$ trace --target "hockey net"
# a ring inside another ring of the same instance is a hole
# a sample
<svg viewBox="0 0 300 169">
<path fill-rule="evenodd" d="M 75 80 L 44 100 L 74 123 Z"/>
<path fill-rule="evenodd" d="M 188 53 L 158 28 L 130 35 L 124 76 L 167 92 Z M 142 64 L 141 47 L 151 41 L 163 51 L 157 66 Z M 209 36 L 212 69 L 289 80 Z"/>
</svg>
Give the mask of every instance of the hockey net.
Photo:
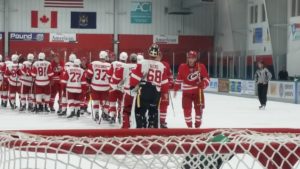
<svg viewBox="0 0 300 169">
<path fill-rule="evenodd" d="M 254 169 L 264 168 L 271 169 L 289 169 L 300 168 L 299 164 L 300 154 L 300 130 L 296 129 L 203 129 L 199 130 L 189 129 L 157 129 L 157 130 L 145 129 L 141 130 L 135 129 L 133 130 L 76 130 L 6 131 L 0 132 L 0 169 L 63 169 L 160 169 Z"/>
</svg>

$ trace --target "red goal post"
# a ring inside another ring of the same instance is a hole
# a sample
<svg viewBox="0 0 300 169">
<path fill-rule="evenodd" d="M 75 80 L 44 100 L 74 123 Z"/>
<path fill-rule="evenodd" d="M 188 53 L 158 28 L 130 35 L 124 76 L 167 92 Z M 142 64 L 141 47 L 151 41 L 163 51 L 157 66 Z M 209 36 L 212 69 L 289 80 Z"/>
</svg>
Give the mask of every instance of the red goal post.
<svg viewBox="0 0 300 169">
<path fill-rule="evenodd" d="M 0 169 L 5 168 L 67 168 L 131 168 L 178 168 L 189 169 L 194 168 L 198 169 L 207 168 L 258 168 L 277 169 L 281 168 L 285 169 L 300 168 L 299 160 L 300 158 L 300 129 L 131 129 L 127 130 L 119 129 L 111 130 L 38 130 L 16 131 L 4 131 L 0 132 Z M 226 141 L 219 140 L 219 142 L 211 141 L 218 136 L 222 136 L 228 140 Z"/>
</svg>

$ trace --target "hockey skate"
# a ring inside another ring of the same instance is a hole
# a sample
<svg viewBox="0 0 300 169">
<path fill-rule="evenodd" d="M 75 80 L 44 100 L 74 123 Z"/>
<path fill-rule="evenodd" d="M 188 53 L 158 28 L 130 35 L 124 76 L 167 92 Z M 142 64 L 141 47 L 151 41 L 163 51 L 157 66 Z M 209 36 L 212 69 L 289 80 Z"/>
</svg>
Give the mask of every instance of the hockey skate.
<svg viewBox="0 0 300 169">
<path fill-rule="evenodd" d="M 73 110 L 70 115 L 67 116 L 67 118 L 73 118 L 75 115 L 75 110 Z"/>
<path fill-rule="evenodd" d="M 81 114 L 80 110 L 77 110 L 76 114 L 77 118 L 79 118 Z"/>
<path fill-rule="evenodd" d="M 43 105 L 41 104 L 39 104 L 36 110 L 36 113 L 40 113 L 43 112 Z"/>
<path fill-rule="evenodd" d="M 47 105 L 45 105 L 44 108 L 44 112 L 49 113 L 51 112 Z"/>
<path fill-rule="evenodd" d="M 167 123 L 165 122 L 161 122 L 160 124 L 160 128 L 162 128 L 167 129 L 168 127 L 167 128 Z"/>
<path fill-rule="evenodd" d="M 109 119 L 109 123 L 112 124 L 116 123 L 116 117 L 110 117 Z"/>
<path fill-rule="evenodd" d="M 266 106 L 265 105 L 261 105 L 260 107 L 259 105 L 259 110 L 265 110 Z"/>
<path fill-rule="evenodd" d="M 21 105 L 19 110 L 20 112 L 24 112 L 26 109 L 26 105 Z"/>
<path fill-rule="evenodd" d="M 68 112 L 66 110 L 62 111 L 60 109 L 57 113 L 58 116 L 66 116 L 66 112 Z"/>
<path fill-rule="evenodd" d="M 100 119 L 99 116 L 99 112 L 95 112 L 95 114 L 94 121 L 98 121 Z M 103 114 L 103 113 L 102 112 L 102 114 Z"/>
<path fill-rule="evenodd" d="M 55 111 L 54 107 L 50 107 L 50 111 L 51 113 L 55 113 Z"/>
</svg>

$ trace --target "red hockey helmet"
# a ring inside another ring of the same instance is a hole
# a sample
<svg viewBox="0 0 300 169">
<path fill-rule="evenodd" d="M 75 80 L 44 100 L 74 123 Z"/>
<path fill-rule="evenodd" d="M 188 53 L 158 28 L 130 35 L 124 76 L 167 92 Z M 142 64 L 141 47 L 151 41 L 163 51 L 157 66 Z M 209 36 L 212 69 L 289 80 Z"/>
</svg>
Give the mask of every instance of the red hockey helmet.
<svg viewBox="0 0 300 169">
<path fill-rule="evenodd" d="M 197 58 L 197 52 L 196 51 L 192 51 L 192 50 L 187 53 L 187 58 Z"/>
</svg>

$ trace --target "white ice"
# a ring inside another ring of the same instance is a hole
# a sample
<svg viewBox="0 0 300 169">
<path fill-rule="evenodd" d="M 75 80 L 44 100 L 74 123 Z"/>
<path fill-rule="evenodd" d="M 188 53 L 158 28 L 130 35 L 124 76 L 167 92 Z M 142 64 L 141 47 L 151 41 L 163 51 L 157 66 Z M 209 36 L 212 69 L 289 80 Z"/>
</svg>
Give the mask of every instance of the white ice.
<svg viewBox="0 0 300 169">
<path fill-rule="evenodd" d="M 206 93 L 206 108 L 204 112 L 202 128 L 300 128 L 300 105 L 270 101 L 268 103 L 266 110 L 258 110 L 259 103 L 257 99 L 253 98 L 247 98 Z M 2 152 L 2 163 L 0 159 L 0 168 L 10 169 L 11 168 L 57 168 L 98 168 L 124 168 L 119 166 L 118 163 L 113 161 L 114 157 L 108 156 L 110 160 L 106 160 L 101 156 L 96 159 L 92 157 L 84 159 L 84 156 L 53 154 L 36 153 L 32 152 L 8 151 L 3 151 L 5 149 L 0 149 L 0 153 Z M 121 125 L 111 125 L 104 122 L 100 125 L 96 124 L 90 117 L 85 116 L 78 119 L 72 119 L 60 118 L 53 114 L 46 115 L 27 113 L 19 113 L 17 110 L 13 111 L 9 109 L 0 109 L 0 130 L 23 130 L 46 129 L 92 129 L 119 128 Z M 177 97 L 172 99 L 174 112 L 170 103 L 168 111 L 167 121 L 169 128 L 186 128 L 181 106 L 181 92 Z M 263 168 L 259 163 L 247 154 L 238 154 L 231 160 L 223 165 L 221 169 L 245 169 L 254 168 L 259 169 Z M 95 161 L 91 163 L 90 159 L 99 162 L 99 166 L 94 165 Z M 162 168 L 178 168 L 176 167 L 168 167 L 166 166 Z M 300 168 L 300 166 L 296 164 L 296 169 Z M 82 156 L 80 164 L 77 163 Z M 91 166 L 93 163 L 94 167 Z"/>
<path fill-rule="evenodd" d="M 253 98 L 247 98 L 206 93 L 205 97 L 206 103 L 206 107 L 204 111 L 202 128 L 300 128 L 300 105 L 270 101 L 268 103 L 266 110 L 259 110 L 258 108 L 259 104 L 257 99 Z M 119 128 L 121 125 L 111 125 L 104 122 L 100 125 L 91 120 L 90 117 L 85 116 L 78 119 L 73 119 L 59 118 L 54 114 L 44 115 L 40 115 L 29 113 L 21 113 L 17 110 L 13 111 L 8 108 L 6 109 L 0 109 L 0 130 L 20 130 L 43 129 L 90 129 L 113 128 Z M 174 107 L 174 112 L 170 103 L 168 110 L 167 122 L 169 128 L 185 128 L 186 126 L 184 120 L 183 112 L 181 106 L 181 93 L 178 93 L 177 97 L 172 99 Z"/>
</svg>

